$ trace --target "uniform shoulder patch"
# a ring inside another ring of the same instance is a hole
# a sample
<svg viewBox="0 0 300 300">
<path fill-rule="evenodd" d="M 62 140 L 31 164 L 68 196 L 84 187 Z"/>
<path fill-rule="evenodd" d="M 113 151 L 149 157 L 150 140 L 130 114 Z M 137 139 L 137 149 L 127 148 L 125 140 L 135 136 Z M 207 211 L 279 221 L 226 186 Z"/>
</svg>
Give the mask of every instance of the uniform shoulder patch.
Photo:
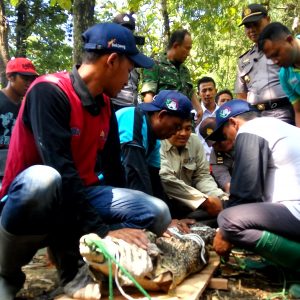
<svg viewBox="0 0 300 300">
<path fill-rule="evenodd" d="M 216 163 L 219 164 L 223 164 L 224 162 L 224 158 L 223 153 L 219 152 L 217 152 L 216 155 Z"/>
</svg>

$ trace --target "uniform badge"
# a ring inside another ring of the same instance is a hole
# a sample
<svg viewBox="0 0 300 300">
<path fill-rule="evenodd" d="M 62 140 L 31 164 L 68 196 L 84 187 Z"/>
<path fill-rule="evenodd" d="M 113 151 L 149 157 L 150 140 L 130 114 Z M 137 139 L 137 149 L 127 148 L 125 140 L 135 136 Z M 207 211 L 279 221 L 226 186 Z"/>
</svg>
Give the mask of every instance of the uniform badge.
<svg viewBox="0 0 300 300">
<path fill-rule="evenodd" d="M 261 111 L 264 110 L 265 110 L 265 104 L 261 103 L 262 104 L 257 104 L 257 109 Z"/>
<path fill-rule="evenodd" d="M 248 58 L 242 61 L 243 66 L 244 65 L 246 65 L 250 63 L 250 59 Z"/>
<path fill-rule="evenodd" d="M 217 153 L 217 162 L 216 160 L 217 164 L 223 164 L 224 163 L 224 159 L 222 155 L 220 154 L 222 153 Z"/>
<path fill-rule="evenodd" d="M 213 133 L 214 130 L 211 128 L 207 128 L 206 131 L 207 136 Z"/>
<path fill-rule="evenodd" d="M 244 80 L 247 84 L 250 83 L 251 80 L 249 75 L 245 75 L 247 76 L 244 76 Z"/>
<path fill-rule="evenodd" d="M 251 9 L 247 7 L 247 8 L 244 9 L 244 15 L 245 17 L 251 14 L 252 13 Z"/>
</svg>

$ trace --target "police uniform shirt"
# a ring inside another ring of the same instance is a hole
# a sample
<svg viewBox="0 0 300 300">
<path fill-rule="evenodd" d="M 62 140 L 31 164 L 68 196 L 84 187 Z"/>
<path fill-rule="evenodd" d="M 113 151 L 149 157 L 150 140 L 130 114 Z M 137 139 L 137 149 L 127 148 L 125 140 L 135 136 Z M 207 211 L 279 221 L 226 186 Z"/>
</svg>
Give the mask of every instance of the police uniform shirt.
<svg viewBox="0 0 300 300">
<path fill-rule="evenodd" d="M 212 150 L 210 157 L 210 161 L 211 171 L 213 176 L 219 187 L 223 189 L 224 190 L 226 185 L 231 182 L 231 177 L 233 165 L 233 151 L 228 152 L 228 153 L 216 151 Z"/>
<path fill-rule="evenodd" d="M 258 51 L 257 45 L 255 45 L 247 52 L 239 57 L 238 64 L 238 69 L 237 78 L 235 84 L 235 93 L 247 93 L 247 101 L 252 104 L 263 103 L 272 100 L 287 97 L 283 90 L 280 84 L 279 77 L 279 70 L 280 68 L 264 55 L 262 51 Z"/>
</svg>

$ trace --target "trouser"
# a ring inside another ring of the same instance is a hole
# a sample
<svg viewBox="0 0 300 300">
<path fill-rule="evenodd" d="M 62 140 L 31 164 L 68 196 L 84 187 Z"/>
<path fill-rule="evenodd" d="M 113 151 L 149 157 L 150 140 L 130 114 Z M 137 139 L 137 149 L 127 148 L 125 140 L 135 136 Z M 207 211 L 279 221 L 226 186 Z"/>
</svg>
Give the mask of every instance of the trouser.
<svg viewBox="0 0 300 300">
<path fill-rule="evenodd" d="M 65 283 L 73 278 L 76 274 L 79 255 L 78 247 L 80 235 L 89 232 L 80 232 L 77 223 L 71 224 L 69 220 L 76 221 L 76 216 L 70 218 L 69 214 L 75 210 L 67 211 L 62 198 L 62 180 L 60 174 L 52 168 L 47 166 L 36 165 L 25 170 L 16 177 L 9 188 L 6 201 L 1 214 L 1 222 L 4 229 L 10 234 L 15 236 L 14 240 L 16 245 L 18 244 L 18 237 L 33 235 L 47 235 L 50 247 L 61 276 L 62 283 Z M 171 221 L 170 213 L 165 203 L 158 199 L 137 191 L 126 189 L 99 186 L 87 187 L 85 193 L 86 198 L 106 222 L 110 224 L 112 229 L 129 227 L 134 228 L 145 228 L 151 230 L 159 235 L 163 233 Z M 2 243 L 2 239 L 0 235 L 0 244 Z M 0 270 L 2 268 L 0 260 Z M 9 251 L 6 255 L 10 255 Z"/>
<path fill-rule="evenodd" d="M 261 112 L 261 116 L 268 117 L 274 117 L 288 123 L 292 125 L 295 125 L 295 113 L 292 105 L 290 104 L 277 108 L 273 109 L 265 110 Z"/>
<path fill-rule="evenodd" d="M 277 203 L 252 203 L 250 204 L 246 204 L 238 205 L 233 207 L 227 208 L 220 213 L 218 217 L 218 224 L 223 237 L 228 241 L 238 247 L 247 248 L 253 250 L 260 239 L 264 231 L 268 231 L 291 240 L 300 241 L 300 220 L 294 217 L 288 209 L 284 205 Z"/>
<path fill-rule="evenodd" d="M 193 210 L 185 204 L 175 199 L 171 199 L 166 197 L 165 201 L 167 204 L 170 210 L 172 218 L 177 219 L 182 219 L 187 218 L 194 219 L 199 222 L 200 222 L 204 225 L 205 225 L 209 226 L 213 228 L 217 228 L 217 218 L 215 217 L 210 216 L 206 211 L 200 208 Z"/>
</svg>

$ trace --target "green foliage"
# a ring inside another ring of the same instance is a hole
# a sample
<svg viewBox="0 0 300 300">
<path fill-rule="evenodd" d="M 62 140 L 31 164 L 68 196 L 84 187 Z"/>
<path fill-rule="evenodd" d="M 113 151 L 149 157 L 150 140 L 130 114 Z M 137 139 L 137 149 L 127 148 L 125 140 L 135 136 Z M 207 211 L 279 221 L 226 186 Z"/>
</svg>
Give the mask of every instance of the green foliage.
<svg viewBox="0 0 300 300">
<path fill-rule="evenodd" d="M 229 88 L 233 90 L 236 73 L 237 60 L 239 56 L 249 49 L 252 44 L 245 35 L 243 27 L 237 27 L 241 20 L 241 13 L 243 8 L 249 3 L 260 3 L 260 1 L 216 0 L 205 1 L 203 0 L 184 0 L 172 1 L 168 0 L 167 3 L 171 32 L 181 27 L 188 29 L 192 33 L 193 41 L 193 48 L 191 52 L 191 57 L 185 62 L 191 71 L 192 76 L 194 83 L 201 77 L 206 75 L 211 76 L 216 80 L 219 89 L 224 88 Z M 164 50 L 162 41 L 163 33 L 163 24 L 161 8 L 161 0 L 147 1 L 134 0 L 129 3 L 140 7 L 137 13 L 140 33 L 146 36 L 146 45 L 143 50 L 150 55 L 154 55 Z M 285 2 L 281 0 L 269 0 L 269 6 L 271 19 L 284 22 L 291 28 L 295 16 L 300 16 L 300 0 Z"/>
<path fill-rule="evenodd" d="M 43 1 L 28 1 L 29 8 L 28 25 L 30 34 L 26 40 L 27 48 L 27 57 L 33 61 L 39 73 L 41 74 L 54 72 L 59 70 L 70 69 L 72 65 L 72 48 L 70 43 L 67 38 L 67 34 L 71 32 L 69 17 L 67 13 L 57 6 L 50 6 Z M 9 21 L 9 48 L 10 56 L 14 58 L 16 51 L 16 37 L 15 33 L 16 19 L 16 8 L 7 5 L 6 10 L 7 18 Z"/>
<path fill-rule="evenodd" d="M 251 44 L 245 35 L 243 27 L 237 27 L 241 20 L 241 13 L 244 6 L 252 2 L 260 3 L 260 1 L 244 0 L 212 0 L 208 1 L 202 0 L 181 0 L 175 1 L 165 0 L 167 5 L 171 31 L 183 27 L 187 29 L 192 33 L 193 41 L 193 48 L 191 52 L 191 56 L 186 63 L 190 69 L 194 83 L 202 76 L 208 75 L 214 77 L 219 89 L 226 88 L 233 89 L 236 73 L 236 63 L 238 57 L 250 48 Z M 28 46 L 28 57 L 34 60 L 40 72 L 50 72 L 63 69 L 69 69 L 71 65 L 72 48 L 68 39 L 72 34 L 70 26 L 70 16 L 65 12 L 70 10 L 72 6 L 72 0 L 50 0 L 50 5 L 43 0 L 30 1 L 33 9 L 33 3 L 39 3 L 38 13 L 31 11 L 31 16 L 34 20 L 32 27 L 31 34 L 27 40 Z M 164 50 L 163 34 L 164 34 L 161 0 L 102 0 L 97 2 L 95 20 L 99 22 L 111 21 L 116 14 L 122 12 L 136 12 L 137 22 L 136 34 L 145 36 L 146 43 L 142 50 L 153 57 Z M 272 20 L 281 21 L 291 28 L 295 17 L 300 15 L 300 0 L 271 0 L 263 2 L 268 3 Z M 10 50 L 13 56 L 14 50 L 14 24 L 15 8 L 21 0 L 10 0 L 9 18 L 11 30 L 9 39 L 10 43 Z M 300 32 L 299 26 L 294 32 Z"/>
<path fill-rule="evenodd" d="M 50 6 L 54 6 L 57 5 L 61 7 L 63 9 L 70 11 L 72 7 L 72 1 L 70 0 L 50 0 Z"/>
<path fill-rule="evenodd" d="M 10 0 L 10 4 L 15 7 L 18 5 L 20 5 L 18 4 L 22 1 L 20 0 Z"/>
</svg>

